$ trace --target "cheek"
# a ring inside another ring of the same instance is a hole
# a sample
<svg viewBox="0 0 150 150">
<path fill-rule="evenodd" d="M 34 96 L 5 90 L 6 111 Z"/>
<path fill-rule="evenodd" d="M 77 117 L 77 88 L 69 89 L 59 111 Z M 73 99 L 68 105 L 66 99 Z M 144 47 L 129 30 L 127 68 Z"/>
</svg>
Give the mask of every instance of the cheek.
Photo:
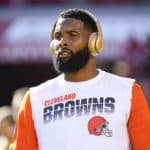
<svg viewBox="0 0 150 150">
<path fill-rule="evenodd" d="M 73 48 L 77 50 L 81 50 L 86 48 L 88 45 L 88 40 L 82 39 L 75 41 L 72 43 Z"/>
</svg>

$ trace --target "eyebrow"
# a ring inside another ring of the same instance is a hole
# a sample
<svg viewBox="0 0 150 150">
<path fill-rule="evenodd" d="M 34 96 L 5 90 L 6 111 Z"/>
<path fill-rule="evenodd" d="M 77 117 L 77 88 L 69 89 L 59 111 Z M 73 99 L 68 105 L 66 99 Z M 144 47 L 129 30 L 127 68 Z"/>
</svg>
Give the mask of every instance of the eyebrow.
<svg viewBox="0 0 150 150">
<path fill-rule="evenodd" d="M 79 31 L 77 30 L 67 30 L 64 32 L 69 33 L 79 33 Z M 54 35 L 62 33 L 60 31 L 56 31 L 55 30 Z"/>
</svg>

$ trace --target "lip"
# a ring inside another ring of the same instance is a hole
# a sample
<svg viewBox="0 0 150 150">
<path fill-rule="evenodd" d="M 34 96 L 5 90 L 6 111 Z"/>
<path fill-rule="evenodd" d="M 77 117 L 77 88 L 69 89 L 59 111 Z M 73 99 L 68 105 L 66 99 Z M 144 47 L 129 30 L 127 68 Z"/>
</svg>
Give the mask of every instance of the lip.
<svg viewBox="0 0 150 150">
<path fill-rule="evenodd" d="M 59 58 L 64 60 L 68 60 L 71 56 L 71 54 L 70 50 L 64 49 L 66 50 L 62 50 L 59 54 Z"/>
</svg>

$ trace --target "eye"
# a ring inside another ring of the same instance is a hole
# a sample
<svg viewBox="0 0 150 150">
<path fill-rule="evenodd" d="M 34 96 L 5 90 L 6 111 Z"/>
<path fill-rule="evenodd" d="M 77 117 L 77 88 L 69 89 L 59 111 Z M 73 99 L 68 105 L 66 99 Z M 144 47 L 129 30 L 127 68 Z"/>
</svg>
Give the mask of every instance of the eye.
<svg viewBox="0 0 150 150">
<path fill-rule="evenodd" d="M 70 36 L 73 37 L 77 37 L 79 35 L 75 32 L 70 32 Z"/>
<path fill-rule="evenodd" d="M 59 40 L 61 39 L 62 35 L 59 33 L 55 33 L 54 35 L 54 39 Z"/>
</svg>

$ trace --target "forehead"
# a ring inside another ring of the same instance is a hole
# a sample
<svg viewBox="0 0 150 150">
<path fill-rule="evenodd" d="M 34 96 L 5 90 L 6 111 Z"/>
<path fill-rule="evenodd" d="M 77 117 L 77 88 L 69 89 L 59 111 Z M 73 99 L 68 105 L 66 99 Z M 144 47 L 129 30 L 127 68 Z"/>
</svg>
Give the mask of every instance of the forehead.
<svg viewBox="0 0 150 150">
<path fill-rule="evenodd" d="M 60 30 L 83 30 L 84 26 L 84 23 L 80 20 L 72 18 L 59 18 L 56 24 L 55 31 Z"/>
</svg>

